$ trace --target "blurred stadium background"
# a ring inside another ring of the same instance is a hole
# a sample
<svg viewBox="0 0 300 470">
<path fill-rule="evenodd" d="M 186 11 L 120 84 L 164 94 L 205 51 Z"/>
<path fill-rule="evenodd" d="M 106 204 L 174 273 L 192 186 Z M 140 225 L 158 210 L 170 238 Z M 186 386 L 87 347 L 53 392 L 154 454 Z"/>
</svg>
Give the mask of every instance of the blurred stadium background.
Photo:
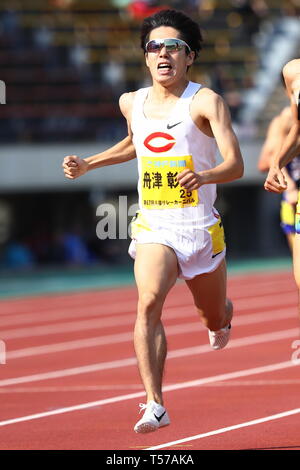
<svg viewBox="0 0 300 470">
<path fill-rule="evenodd" d="M 73 154 L 83 157 L 97 153 L 126 136 L 126 124 L 117 106 L 120 93 L 137 89 L 149 83 L 142 52 L 139 46 L 139 29 L 142 18 L 161 8 L 170 7 L 184 11 L 196 20 L 202 29 L 205 41 L 202 53 L 190 72 L 191 79 L 205 84 L 221 94 L 228 103 L 245 162 L 245 177 L 238 182 L 219 186 L 217 205 L 223 217 L 228 244 L 228 263 L 253 260 L 264 261 L 289 259 L 289 250 L 279 225 L 279 198 L 263 190 L 264 176 L 257 171 L 257 161 L 268 124 L 287 102 L 281 82 L 280 72 L 283 64 L 300 55 L 300 0 L 139 0 L 0 0 L 0 78 L 6 85 L 6 104 L 0 107 L 1 170 L 0 175 L 0 260 L 2 293 L 10 292 L 14 285 L 17 293 L 21 284 L 13 284 L 20 278 L 26 291 L 26 280 L 52 280 L 56 289 L 69 279 L 69 287 L 76 287 L 78 272 L 84 285 L 83 274 L 94 275 L 94 282 L 119 280 L 131 270 L 132 262 L 127 254 L 129 240 L 99 240 L 96 235 L 97 207 L 104 202 L 114 204 L 117 212 L 119 195 L 128 195 L 129 205 L 137 201 L 136 186 L 137 173 L 135 161 L 95 171 L 75 181 L 65 180 L 61 167 L 64 155 Z"/>
</svg>

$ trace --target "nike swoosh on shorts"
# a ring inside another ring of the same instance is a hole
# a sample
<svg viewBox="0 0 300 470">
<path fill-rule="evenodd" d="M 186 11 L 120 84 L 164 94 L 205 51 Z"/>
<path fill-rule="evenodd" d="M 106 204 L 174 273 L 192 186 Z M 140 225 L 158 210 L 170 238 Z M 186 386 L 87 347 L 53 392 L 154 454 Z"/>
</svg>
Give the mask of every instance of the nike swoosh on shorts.
<svg viewBox="0 0 300 470">
<path fill-rule="evenodd" d="M 214 258 L 223 252 L 223 250 L 213 255 L 212 254 L 212 258 Z"/>
</svg>

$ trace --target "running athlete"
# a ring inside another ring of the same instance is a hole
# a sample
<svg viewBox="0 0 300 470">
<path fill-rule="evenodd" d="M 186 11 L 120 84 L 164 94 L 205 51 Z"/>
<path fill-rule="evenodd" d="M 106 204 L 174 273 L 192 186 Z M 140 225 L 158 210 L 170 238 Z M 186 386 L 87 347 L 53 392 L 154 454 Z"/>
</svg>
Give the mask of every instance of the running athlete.
<svg viewBox="0 0 300 470">
<path fill-rule="evenodd" d="M 220 216 L 213 206 L 216 198 L 216 184 L 232 181 L 241 177 L 243 173 L 243 162 L 237 139 L 233 131 L 229 111 L 222 98 L 209 89 L 200 84 L 189 81 L 187 73 L 201 49 L 202 36 L 197 24 L 181 12 L 173 10 L 163 10 L 143 20 L 141 32 L 141 44 L 152 80 L 152 86 L 121 95 L 120 108 L 128 123 L 128 136 L 121 143 L 105 152 L 83 160 L 75 156 L 66 157 L 63 164 L 66 176 L 72 179 L 91 169 L 137 157 L 139 175 L 138 188 L 140 209 L 132 224 L 132 240 L 128 253 L 136 260 L 134 268 L 139 297 L 134 334 L 134 344 L 141 378 L 146 391 L 147 403 L 140 405 L 143 415 L 133 429 L 139 433 L 147 433 L 169 424 L 170 420 L 163 401 L 162 388 L 164 366 L 167 352 L 166 337 L 161 319 L 164 300 L 179 276 L 184 279 L 193 296 L 196 308 L 204 324 L 208 329 L 210 343 L 213 349 L 220 349 L 226 346 L 229 339 L 233 309 L 232 303 L 226 296 L 226 273 L 224 233 Z M 216 165 L 215 155 L 217 145 L 223 158 L 222 164 Z"/>
<path fill-rule="evenodd" d="M 264 185 L 266 190 L 272 192 L 280 193 L 286 190 L 287 186 L 282 169 L 300 153 L 300 141 L 299 137 L 300 133 L 300 59 L 294 59 L 286 64 L 283 68 L 282 72 L 284 79 L 288 96 L 290 100 L 290 105 L 293 118 L 293 124 L 287 137 L 283 145 L 274 158 L 272 163 Z"/>
<path fill-rule="evenodd" d="M 298 198 L 298 191 L 300 184 L 300 156 L 293 159 L 286 167 L 282 169 L 287 184 L 287 188 L 282 195 L 281 208 L 280 213 L 282 229 L 286 236 L 291 252 L 293 249 L 293 243 L 295 235 L 295 218 L 296 206 Z M 273 118 L 268 128 L 267 135 L 258 160 L 258 169 L 263 172 L 268 172 L 272 161 L 278 151 L 282 146 L 291 129 L 293 122 L 293 118 L 290 106 L 286 106 L 281 113 Z"/>
<path fill-rule="evenodd" d="M 265 182 L 265 189 L 272 192 L 281 193 L 287 189 L 287 183 L 284 177 L 283 167 L 294 161 L 295 157 L 300 153 L 300 59 L 296 59 L 287 63 L 283 68 L 283 74 L 288 95 L 290 99 L 290 105 L 293 118 L 293 124 L 289 133 L 283 145 L 273 160 Z M 293 250 L 293 261 L 295 281 L 299 290 L 299 318 L 300 316 L 300 191 L 298 191 L 298 202 L 296 207 L 295 226 L 295 236 Z"/>
</svg>

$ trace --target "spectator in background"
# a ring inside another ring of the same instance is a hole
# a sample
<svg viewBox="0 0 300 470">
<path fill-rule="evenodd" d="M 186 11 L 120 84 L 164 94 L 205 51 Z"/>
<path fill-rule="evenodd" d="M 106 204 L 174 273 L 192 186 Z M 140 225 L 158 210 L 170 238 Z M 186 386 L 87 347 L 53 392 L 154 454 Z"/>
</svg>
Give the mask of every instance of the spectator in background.
<svg viewBox="0 0 300 470">
<path fill-rule="evenodd" d="M 88 248 L 87 244 L 81 232 L 81 228 L 77 225 L 74 225 L 70 230 L 58 232 L 55 234 L 54 255 L 57 262 L 61 262 L 71 266 L 74 266 L 90 264 L 94 259 L 93 255 Z"/>
<path fill-rule="evenodd" d="M 5 5 L 1 13 L 1 28 L 3 35 L 9 42 L 11 46 L 13 46 L 16 52 L 23 48 L 23 33 L 21 25 L 19 10 L 21 10 L 21 4 L 16 0 L 12 0 L 10 1 L 6 1 Z"/>
<path fill-rule="evenodd" d="M 241 15 L 242 19 L 243 27 L 243 33 L 245 37 L 246 42 L 251 42 L 253 37 L 259 30 L 261 21 L 265 18 L 268 12 L 268 6 L 264 0 L 230 0 L 234 11 Z"/>
<path fill-rule="evenodd" d="M 299 0 L 284 0 L 286 1 L 280 3 L 282 3 L 282 11 L 283 15 L 296 17 L 300 15 L 300 5 Z"/>
<path fill-rule="evenodd" d="M 166 8 L 166 4 L 164 7 L 162 4 L 163 3 L 158 0 L 134 0 L 129 3 L 128 7 L 128 11 L 133 18 L 136 19 L 142 19 L 147 16 L 151 15 L 155 13 L 163 8 Z"/>
<path fill-rule="evenodd" d="M 89 81 L 91 72 L 91 66 L 90 53 L 88 34 L 87 25 L 83 24 L 76 29 L 74 33 L 74 43 L 70 47 L 68 52 L 70 65 L 75 68 L 84 83 Z"/>
<path fill-rule="evenodd" d="M 53 44 L 54 38 L 54 34 L 52 29 L 54 25 L 52 21 L 51 15 L 48 14 L 41 17 L 38 26 L 34 29 L 33 38 L 35 47 L 40 50 L 46 54 L 48 54 Z"/>
<path fill-rule="evenodd" d="M 232 121 L 238 121 L 238 114 L 241 104 L 241 96 L 235 79 L 230 72 L 227 64 L 220 63 L 215 66 L 211 75 L 211 85 L 214 91 L 222 96 L 228 105 L 231 113 Z"/>
<path fill-rule="evenodd" d="M 43 57 L 44 66 L 46 70 L 48 75 L 53 73 L 56 67 L 60 66 L 60 52 L 56 46 L 55 48 L 55 23 L 51 14 L 47 14 L 42 16 L 37 27 L 33 29 L 33 45 L 36 50 L 40 52 Z"/>
<path fill-rule="evenodd" d="M 90 262 L 90 255 L 88 251 L 87 247 L 82 238 L 78 233 L 67 232 L 63 236 L 61 241 L 64 255 L 64 260 L 67 264 L 78 265 L 82 264 L 86 264 Z"/>
<path fill-rule="evenodd" d="M 3 259 L 5 267 L 12 269 L 17 269 L 32 268 L 35 264 L 35 260 L 33 254 L 28 247 L 24 244 L 16 241 L 11 241 L 7 246 L 5 250 Z"/>
<path fill-rule="evenodd" d="M 115 97 L 119 97 L 124 89 L 124 81 L 126 78 L 126 68 L 123 60 L 120 56 L 119 51 L 112 48 L 108 49 L 108 60 L 102 70 L 102 78 L 105 86 L 111 89 L 111 91 Z"/>
</svg>

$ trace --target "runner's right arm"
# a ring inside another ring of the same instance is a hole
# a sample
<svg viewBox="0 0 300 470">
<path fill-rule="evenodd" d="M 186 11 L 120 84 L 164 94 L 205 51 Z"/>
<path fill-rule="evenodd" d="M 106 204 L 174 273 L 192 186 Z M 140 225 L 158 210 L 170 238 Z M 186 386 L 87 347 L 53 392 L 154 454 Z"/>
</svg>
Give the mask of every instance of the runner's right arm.
<svg viewBox="0 0 300 470">
<path fill-rule="evenodd" d="M 300 59 L 293 59 L 284 66 L 282 71 L 286 87 L 287 92 L 290 100 L 290 104 L 293 115 L 295 121 L 299 120 L 298 113 L 298 98 L 300 90 Z"/>
<path fill-rule="evenodd" d="M 75 155 L 66 156 L 63 161 L 62 167 L 63 167 L 65 176 L 69 179 L 75 179 L 83 175 L 87 172 L 94 169 L 110 165 L 122 163 L 130 160 L 136 158 L 136 154 L 134 146 L 132 142 L 132 135 L 129 121 L 131 112 L 132 102 L 132 93 L 125 93 L 120 98 L 119 104 L 122 113 L 127 120 L 128 130 L 128 136 L 115 145 L 100 153 L 83 159 Z"/>
<path fill-rule="evenodd" d="M 298 107 L 297 102 L 300 92 L 300 59 L 296 59 L 287 63 L 283 68 L 283 74 L 286 86 L 287 92 L 291 102 L 291 109 L 293 116 L 293 124 L 287 137 L 282 147 L 274 158 L 272 163 L 264 185 L 265 189 L 270 192 L 281 193 L 287 189 L 287 185 L 282 172 L 282 168 L 292 161 L 294 157 L 298 155 L 300 151 L 300 140 L 299 136 L 300 132 L 300 124 Z"/>
<path fill-rule="evenodd" d="M 274 155 L 282 145 L 281 135 L 280 116 L 275 116 L 277 117 L 273 118 L 268 128 L 266 139 L 262 147 L 257 166 L 261 172 L 265 172 L 269 170 L 272 159 Z"/>
<path fill-rule="evenodd" d="M 279 153 L 275 157 L 270 167 L 264 186 L 266 190 L 271 192 L 280 193 L 286 190 L 287 186 L 282 169 L 284 167 L 300 152 L 300 148 L 299 127 L 298 123 L 294 123 L 287 138 L 286 139 Z"/>
<path fill-rule="evenodd" d="M 258 169 L 263 172 L 267 172 L 271 165 L 274 158 L 283 144 L 290 131 L 292 123 L 292 118 L 290 106 L 286 106 L 280 113 L 280 114 L 273 118 L 268 128 L 266 138 L 261 151 L 258 162 Z"/>
</svg>

